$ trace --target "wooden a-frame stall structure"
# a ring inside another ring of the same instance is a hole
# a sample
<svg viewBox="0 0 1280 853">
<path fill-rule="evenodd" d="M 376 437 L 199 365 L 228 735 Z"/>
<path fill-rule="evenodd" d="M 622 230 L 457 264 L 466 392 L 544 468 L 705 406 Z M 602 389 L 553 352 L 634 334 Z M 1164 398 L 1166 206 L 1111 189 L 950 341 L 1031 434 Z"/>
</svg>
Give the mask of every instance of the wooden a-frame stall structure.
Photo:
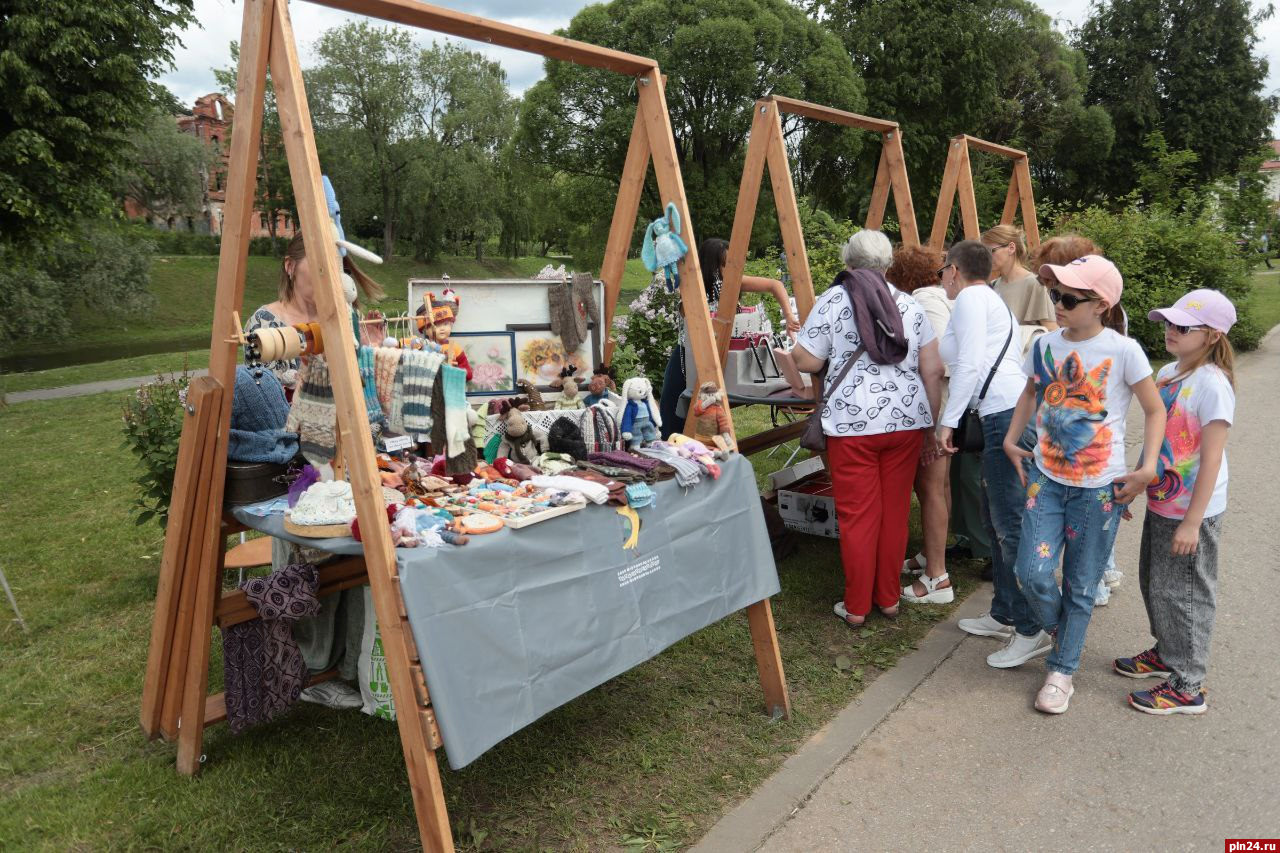
<svg viewBox="0 0 1280 853">
<path fill-rule="evenodd" d="M 286 0 L 244 0 L 237 87 L 237 114 L 232 136 L 208 375 L 190 384 L 163 555 L 141 709 L 144 733 L 177 741 L 177 770 L 191 776 L 200 769 L 204 728 L 226 718 L 223 694 L 207 695 L 212 625 L 226 627 L 255 617 L 242 592 L 221 592 L 226 536 L 243 528 L 222 514 L 231 405 L 239 347 L 228 337 L 242 303 L 267 73 L 270 68 L 309 263 L 317 279 L 316 300 L 325 341 L 353 341 L 351 322 L 342 294 L 336 253 L 324 250 L 333 244 L 312 125 Z M 420 660 L 430 651 L 415 646 L 400 591 L 394 547 L 387 527 L 354 347 L 327 347 L 341 445 L 364 536 L 364 555 L 330 563 L 320 570 L 320 596 L 368 582 L 380 628 L 417 821 L 425 850 L 454 849 L 435 749 L 442 744 Z M 638 106 L 603 269 L 608 319 L 615 308 L 648 163 L 652 161 L 663 200 L 675 202 L 685 225 L 687 243 L 696 246 L 659 69 L 654 60 L 517 27 L 409 0 L 316 0 L 322 5 L 633 76 L 637 81 Z M 769 599 L 746 607 L 767 712 L 788 717 L 789 701 Z M 696 252 L 689 252 L 682 264 L 682 297 L 694 322 L 688 323 L 692 352 L 700 375 L 723 382 L 709 318 L 708 311 Z"/>
<path fill-rule="evenodd" d="M 929 247 L 940 252 L 943 248 L 955 200 L 958 193 L 964 239 L 978 240 L 981 233 L 974 190 L 970 154 L 971 148 L 1009 159 L 1013 166 L 1000 224 L 1012 224 L 1020 209 L 1028 250 L 1034 254 L 1040 243 L 1029 165 L 1028 154 L 1024 151 L 963 134 L 951 138 L 929 242 Z"/>
<path fill-rule="evenodd" d="M 718 363 L 723 364 L 728 354 L 736 308 L 765 168 L 768 168 L 783 244 L 792 281 L 798 316 L 803 324 L 815 302 L 815 294 L 782 125 L 782 114 L 790 114 L 881 134 L 881 151 L 864 228 L 879 229 L 883 223 L 891 189 L 904 244 L 919 245 L 919 237 L 898 123 L 772 94 L 759 100 L 754 104 L 752 124 L 729 244 L 718 312 L 714 322 Z M 803 431 L 803 419 L 742 440 L 742 452 L 750 453 L 796 437 Z"/>
</svg>

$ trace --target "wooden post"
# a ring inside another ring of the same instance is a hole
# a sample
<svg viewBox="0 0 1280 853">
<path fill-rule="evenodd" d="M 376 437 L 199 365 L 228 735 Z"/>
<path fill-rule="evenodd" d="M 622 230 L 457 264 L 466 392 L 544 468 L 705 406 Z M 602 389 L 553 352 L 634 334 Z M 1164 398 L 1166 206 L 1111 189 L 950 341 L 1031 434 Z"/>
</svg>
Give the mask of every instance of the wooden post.
<svg viewBox="0 0 1280 853">
<path fill-rule="evenodd" d="M 410 672 L 409 651 L 399 615 L 394 548 L 386 522 L 382 493 L 356 359 L 355 340 L 339 277 L 340 264 L 329 223 L 312 124 L 287 6 L 277 2 L 271 41 L 270 66 L 277 97 L 283 137 L 310 269 L 316 280 L 316 302 L 324 337 L 340 433 L 347 457 L 347 469 L 362 529 L 365 558 L 376 616 L 379 624 L 420 835 L 427 851 L 454 850 L 437 760 L 428 744 Z"/>
<path fill-rule="evenodd" d="M 626 262 L 629 253 L 650 158 L 648 136 L 640 110 L 637 109 L 624 165 L 619 184 L 619 189 L 601 268 L 601 277 L 605 290 L 605 303 L 602 314 L 602 337 L 606 341 L 603 355 L 605 364 L 611 363 L 615 345 L 612 327 Z"/>
<path fill-rule="evenodd" d="M 901 139 L 901 129 L 885 132 L 883 146 L 885 155 L 888 159 L 895 206 L 897 212 L 902 242 L 907 246 L 918 246 L 920 242 L 913 202 Z"/>
<path fill-rule="evenodd" d="M 1033 253 L 1038 250 L 1040 243 L 1037 217 L 1034 200 L 1032 183 L 1029 168 L 1029 158 L 1025 155 L 1014 162 L 1014 177 L 1016 181 L 1020 198 L 1023 224 L 1028 250 Z"/>
<path fill-rule="evenodd" d="M 976 240 L 980 236 L 980 232 L 969 152 L 967 147 L 961 147 L 961 166 L 959 172 L 957 190 L 961 215 L 964 238 L 968 240 Z"/>
<path fill-rule="evenodd" d="M 766 712 L 771 716 L 790 717 L 790 702 L 770 602 L 767 598 L 748 607 L 747 614 L 761 685 L 765 694 Z"/>
<path fill-rule="evenodd" d="M 959 177 L 963 154 L 963 137 L 956 137 L 949 142 L 948 155 L 938 196 L 929 244 L 930 248 L 936 251 L 942 250 L 946 240 L 951 212 L 953 208 Z"/>
<path fill-rule="evenodd" d="M 797 304 L 798 318 L 805 319 L 816 302 L 805 240 L 800 220 L 797 199 L 785 147 L 781 124 L 781 115 L 775 109 L 773 117 L 773 130 L 767 158 L 771 185 L 775 202 L 779 228 L 782 238 Z"/>
<path fill-rule="evenodd" d="M 1028 155 L 1023 151 L 965 135 L 959 135 L 950 140 L 947 162 L 945 166 L 929 242 L 931 248 L 940 251 L 945 244 L 955 200 L 958 193 L 964 239 L 979 239 L 981 231 L 974 192 L 970 152 L 972 148 L 1012 160 L 1013 168 L 1000 220 L 1001 224 L 1012 224 L 1020 204 L 1027 247 L 1032 253 L 1038 249 L 1040 241 L 1034 203 Z"/>
</svg>

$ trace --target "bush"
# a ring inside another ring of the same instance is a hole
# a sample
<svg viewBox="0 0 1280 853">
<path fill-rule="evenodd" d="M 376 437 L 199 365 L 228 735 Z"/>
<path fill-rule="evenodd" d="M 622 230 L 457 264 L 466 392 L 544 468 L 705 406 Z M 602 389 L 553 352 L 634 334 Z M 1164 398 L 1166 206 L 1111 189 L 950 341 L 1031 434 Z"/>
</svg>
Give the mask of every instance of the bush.
<svg viewBox="0 0 1280 853">
<path fill-rule="evenodd" d="M 642 374 L 652 381 L 655 395 L 660 394 L 662 382 L 671 351 L 678 341 L 681 315 L 679 291 L 668 293 L 660 272 L 633 301 L 628 314 L 616 316 L 613 322 L 617 347 L 627 351 L 626 361 L 634 373 L 619 373 L 619 376 Z M 623 361 L 615 357 L 615 364 Z"/>
<path fill-rule="evenodd" d="M 154 518 L 162 528 L 166 527 L 174 480 L 179 442 L 183 425 L 185 400 L 190 377 L 185 371 L 180 375 L 158 375 L 154 381 L 140 387 L 125 402 L 122 415 L 125 440 L 122 446 L 138 457 L 140 470 L 136 480 L 140 493 L 134 503 L 135 522 L 140 526 Z"/>
<path fill-rule="evenodd" d="M 1263 334 L 1257 323 L 1245 314 L 1252 288 L 1247 265 L 1234 245 L 1232 236 L 1223 232 L 1203 214 L 1176 213 L 1161 205 L 1142 206 L 1134 203 L 1116 213 L 1095 206 L 1059 217 L 1054 233 L 1077 232 L 1095 241 L 1121 271 L 1125 285 L 1122 303 L 1128 315 L 1130 333 L 1152 357 L 1165 355 L 1163 325 L 1147 320 L 1148 311 L 1170 305 L 1187 292 L 1199 287 L 1220 290 L 1235 303 L 1240 317 L 1230 334 L 1231 344 L 1241 351 L 1255 348 Z"/>
</svg>

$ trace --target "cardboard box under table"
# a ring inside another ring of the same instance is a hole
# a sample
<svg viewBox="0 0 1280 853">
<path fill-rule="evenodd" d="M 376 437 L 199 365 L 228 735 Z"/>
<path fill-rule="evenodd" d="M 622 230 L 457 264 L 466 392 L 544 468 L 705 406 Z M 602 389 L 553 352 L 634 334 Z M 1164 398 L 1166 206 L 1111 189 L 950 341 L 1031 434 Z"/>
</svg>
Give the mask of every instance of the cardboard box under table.
<svg viewBox="0 0 1280 853">
<path fill-rule="evenodd" d="M 652 657 L 684 637 L 780 590 L 750 463 L 738 455 L 724 463 L 720 480 L 706 479 L 686 491 L 671 481 L 656 484 L 656 505 L 638 510 L 642 524 L 637 549 L 623 550 L 630 523 L 610 506 L 595 506 L 522 529 L 472 537 L 465 547 L 396 549 L 405 607 L 416 643 L 431 652 L 422 659 L 450 766 L 456 769 L 468 764 L 494 745 L 555 708 Z M 338 554 L 360 554 L 361 544 L 351 539 L 301 540 L 284 533 L 280 514 L 261 518 L 240 507 L 234 516 L 249 527 Z"/>
<path fill-rule="evenodd" d="M 812 457 L 796 465 L 771 474 L 771 484 L 776 491 L 778 512 L 787 528 L 799 532 L 839 539 L 839 529 L 833 487 L 821 457 Z"/>
</svg>

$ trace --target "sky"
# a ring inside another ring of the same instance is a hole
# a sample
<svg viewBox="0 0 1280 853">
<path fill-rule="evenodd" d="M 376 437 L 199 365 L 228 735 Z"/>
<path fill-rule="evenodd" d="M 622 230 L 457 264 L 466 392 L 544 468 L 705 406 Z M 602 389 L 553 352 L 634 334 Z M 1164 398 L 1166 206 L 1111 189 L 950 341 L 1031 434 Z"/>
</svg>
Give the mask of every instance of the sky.
<svg viewBox="0 0 1280 853">
<path fill-rule="evenodd" d="M 211 68 L 230 65 L 229 42 L 239 39 L 243 5 L 232 0 L 195 0 L 194 9 L 200 27 L 187 30 L 182 37 L 185 44 L 175 52 L 175 69 L 159 79 L 184 103 L 191 104 L 197 97 L 217 90 Z M 574 13 L 587 4 L 584 0 L 446 0 L 440 5 L 544 32 L 567 26 Z M 314 63 L 314 44 L 323 31 L 361 17 L 306 2 L 291 2 L 290 12 L 304 67 Z M 455 40 L 500 62 L 508 74 L 509 88 L 518 95 L 542 77 L 542 57 L 474 42 Z M 1274 16 L 1259 27 L 1259 49 L 1268 57 L 1270 65 L 1267 92 L 1280 93 L 1280 16 Z M 1082 23 L 1087 14 L 1088 0 L 1042 0 L 1038 3 L 1062 32 Z M 419 30 L 423 42 L 447 37 Z M 1273 128 L 1273 136 L 1280 139 L 1280 114 Z"/>
</svg>

